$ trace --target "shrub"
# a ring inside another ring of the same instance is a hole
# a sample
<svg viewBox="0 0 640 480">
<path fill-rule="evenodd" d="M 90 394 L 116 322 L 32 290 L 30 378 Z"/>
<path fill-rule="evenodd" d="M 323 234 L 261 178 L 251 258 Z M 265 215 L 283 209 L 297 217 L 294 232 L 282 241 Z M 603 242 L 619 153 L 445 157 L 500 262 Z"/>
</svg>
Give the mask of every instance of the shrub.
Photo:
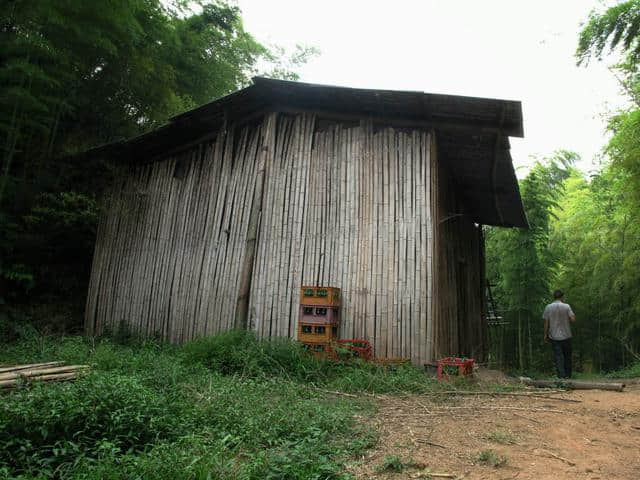
<svg viewBox="0 0 640 480">
<path fill-rule="evenodd" d="M 134 378 L 115 374 L 94 374 L 70 384 L 48 385 L 41 384 L 11 394 L 0 404 L 0 467 L 10 468 L 14 473 L 27 472 L 33 470 L 49 475 L 62 465 L 75 462 L 83 456 L 98 457 L 106 450 L 124 453 L 140 451 L 159 440 L 175 438 L 186 426 L 178 421 L 177 409 L 184 404 L 165 397 L 157 395 Z"/>
</svg>

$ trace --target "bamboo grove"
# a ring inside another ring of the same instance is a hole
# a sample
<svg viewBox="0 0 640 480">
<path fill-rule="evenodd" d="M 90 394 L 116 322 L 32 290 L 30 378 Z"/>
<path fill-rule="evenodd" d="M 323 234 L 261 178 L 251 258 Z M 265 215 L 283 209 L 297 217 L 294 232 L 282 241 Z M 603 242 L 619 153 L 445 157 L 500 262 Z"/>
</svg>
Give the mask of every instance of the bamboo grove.
<svg viewBox="0 0 640 480">
<path fill-rule="evenodd" d="M 579 369 L 586 371 L 603 371 L 614 370 L 639 360 L 640 339 L 640 218 L 633 201 L 634 192 L 630 187 L 629 175 L 617 168 L 609 166 L 589 177 L 571 165 L 578 157 L 567 152 L 559 152 L 552 157 L 537 164 L 521 183 L 523 199 L 531 227 L 530 231 L 510 231 L 494 229 L 487 232 L 487 272 L 502 313 L 502 324 L 490 327 L 492 360 L 498 365 L 523 371 L 552 371 L 550 347 L 543 343 L 543 325 L 541 317 L 544 306 L 551 301 L 551 291 L 560 287 L 566 294 L 566 300 L 576 313 L 578 320 L 574 328 L 574 350 Z"/>
<path fill-rule="evenodd" d="M 551 357 L 542 341 L 541 310 L 549 300 L 551 289 L 562 288 L 578 317 L 574 347 L 580 369 L 591 371 L 615 370 L 640 360 L 640 138 L 637 133 L 640 129 L 640 0 L 627 0 L 600 11 L 591 11 L 579 36 L 576 57 L 577 63 L 588 68 L 589 62 L 607 60 L 607 54 L 614 51 L 623 59 L 612 67 L 629 102 L 627 108 L 612 114 L 609 119 L 609 139 L 599 169 L 588 174 L 572 166 L 578 159 L 575 154 L 560 152 L 537 164 L 521 183 L 524 204 L 533 227 L 530 232 L 487 232 L 488 279 L 495 284 L 506 324 L 491 328 L 493 361 L 503 366 L 524 370 L 551 369 Z M 512 275 L 519 267 L 532 269 L 528 275 Z"/>
<path fill-rule="evenodd" d="M 315 52 L 302 46 L 291 54 L 281 48 L 261 45 L 244 29 L 239 8 L 223 1 L 135 0 L 108 2 L 1 0 L 0 11 L 0 303 L 7 305 L 7 318 L 20 324 L 43 317 L 56 319 L 44 322 L 52 329 L 79 328 L 87 286 L 101 194 L 113 179 L 113 165 L 101 161 L 75 160 L 74 154 L 109 142 L 134 136 L 165 123 L 171 116 L 238 89 L 257 71 L 278 77 L 296 78 L 295 69 Z"/>
</svg>

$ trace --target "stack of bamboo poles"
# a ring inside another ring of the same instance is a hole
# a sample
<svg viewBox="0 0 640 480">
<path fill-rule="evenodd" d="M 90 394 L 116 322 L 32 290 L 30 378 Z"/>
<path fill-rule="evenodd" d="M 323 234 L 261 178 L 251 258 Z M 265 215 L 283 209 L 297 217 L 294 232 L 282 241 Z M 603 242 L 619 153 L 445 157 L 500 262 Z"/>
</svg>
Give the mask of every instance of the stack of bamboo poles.
<svg viewBox="0 0 640 480">
<path fill-rule="evenodd" d="M 0 388 L 12 388 L 24 381 L 32 382 L 33 381 L 64 381 L 73 380 L 86 371 L 90 367 L 87 365 L 64 365 L 64 362 L 56 361 L 54 362 L 38 363 L 0 367 Z"/>
</svg>

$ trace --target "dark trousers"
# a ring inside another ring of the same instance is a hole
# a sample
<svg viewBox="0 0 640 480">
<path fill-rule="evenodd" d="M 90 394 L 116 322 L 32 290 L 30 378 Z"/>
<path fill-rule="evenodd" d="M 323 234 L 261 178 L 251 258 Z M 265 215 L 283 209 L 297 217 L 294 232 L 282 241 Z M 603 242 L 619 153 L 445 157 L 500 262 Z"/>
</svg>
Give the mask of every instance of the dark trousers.
<svg viewBox="0 0 640 480">
<path fill-rule="evenodd" d="M 564 340 L 551 340 L 554 356 L 557 374 L 559 378 L 570 378 L 572 374 L 572 349 L 571 338 Z"/>
</svg>

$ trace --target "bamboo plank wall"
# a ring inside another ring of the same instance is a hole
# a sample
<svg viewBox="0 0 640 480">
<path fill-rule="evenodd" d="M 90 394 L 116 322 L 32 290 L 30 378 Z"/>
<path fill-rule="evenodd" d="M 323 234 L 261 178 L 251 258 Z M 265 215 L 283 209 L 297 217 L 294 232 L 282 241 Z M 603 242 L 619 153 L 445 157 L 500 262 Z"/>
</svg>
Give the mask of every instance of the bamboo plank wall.
<svg viewBox="0 0 640 480">
<path fill-rule="evenodd" d="M 432 226 L 429 204 L 431 182 L 430 133 L 423 130 L 402 131 L 389 128 L 375 129 L 369 124 L 349 125 L 334 123 L 321 123 L 312 115 L 303 114 L 279 119 L 265 185 L 265 194 L 251 294 L 250 325 L 262 336 L 296 336 L 300 284 L 339 286 L 343 291 L 343 322 L 340 333 L 342 338 L 364 338 L 371 341 L 378 357 L 408 357 L 418 364 L 432 358 L 433 350 L 429 336 L 431 288 Z"/>
<path fill-rule="evenodd" d="M 434 248 L 437 253 L 434 259 L 435 280 L 434 285 L 434 327 L 435 359 L 451 355 L 472 357 L 483 362 L 486 352 L 486 328 L 484 316 L 484 243 L 482 235 L 482 227 L 475 224 L 464 212 L 464 207 L 447 174 L 447 166 L 441 163 L 433 162 L 433 178 L 438 186 L 433 188 L 432 207 L 434 221 Z"/>
<path fill-rule="evenodd" d="M 343 316 L 340 337 L 370 339 L 378 357 L 410 357 L 415 364 L 431 361 L 441 352 L 457 353 L 457 325 L 452 326 L 456 299 L 451 278 L 433 272 L 435 267 L 451 270 L 435 258 L 469 248 L 445 222 L 434 238 L 434 215 L 443 215 L 433 202 L 447 193 L 439 192 L 433 132 L 419 129 L 410 130 L 376 127 L 366 122 L 352 123 L 320 121 L 313 114 L 283 115 L 269 114 L 262 123 L 219 133 L 215 139 L 160 161 L 136 166 L 114 187 L 100 222 L 86 309 L 86 328 L 88 334 L 99 334 L 122 323 L 142 333 L 180 342 L 239 326 L 236 317 L 244 271 L 251 271 L 247 326 L 263 337 L 296 336 L 300 284 L 339 286 L 343 291 Z M 247 256 L 251 213 L 260 210 L 255 257 Z M 436 295 L 452 296 L 446 301 L 434 301 Z M 253 258 L 252 269 L 246 269 L 245 260 Z"/>
<path fill-rule="evenodd" d="M 229 132 L 220 132 L 215 140 L 164 160 L 135 167 L 116 184 L 107 200 L 99 226 L 86 307 L 86 329 L 89 334 L 100 334 L 107 329 L 116 330 L 122 322 L 131 329 L 146 335 L 156 335 L 174 342 L 182 342 L 198 335 L 211 334 L 233 327 L 234 313 L 242 268 L 253 192 L 259 161 L 262 131 L 260 125 Z"/>
</svg>

